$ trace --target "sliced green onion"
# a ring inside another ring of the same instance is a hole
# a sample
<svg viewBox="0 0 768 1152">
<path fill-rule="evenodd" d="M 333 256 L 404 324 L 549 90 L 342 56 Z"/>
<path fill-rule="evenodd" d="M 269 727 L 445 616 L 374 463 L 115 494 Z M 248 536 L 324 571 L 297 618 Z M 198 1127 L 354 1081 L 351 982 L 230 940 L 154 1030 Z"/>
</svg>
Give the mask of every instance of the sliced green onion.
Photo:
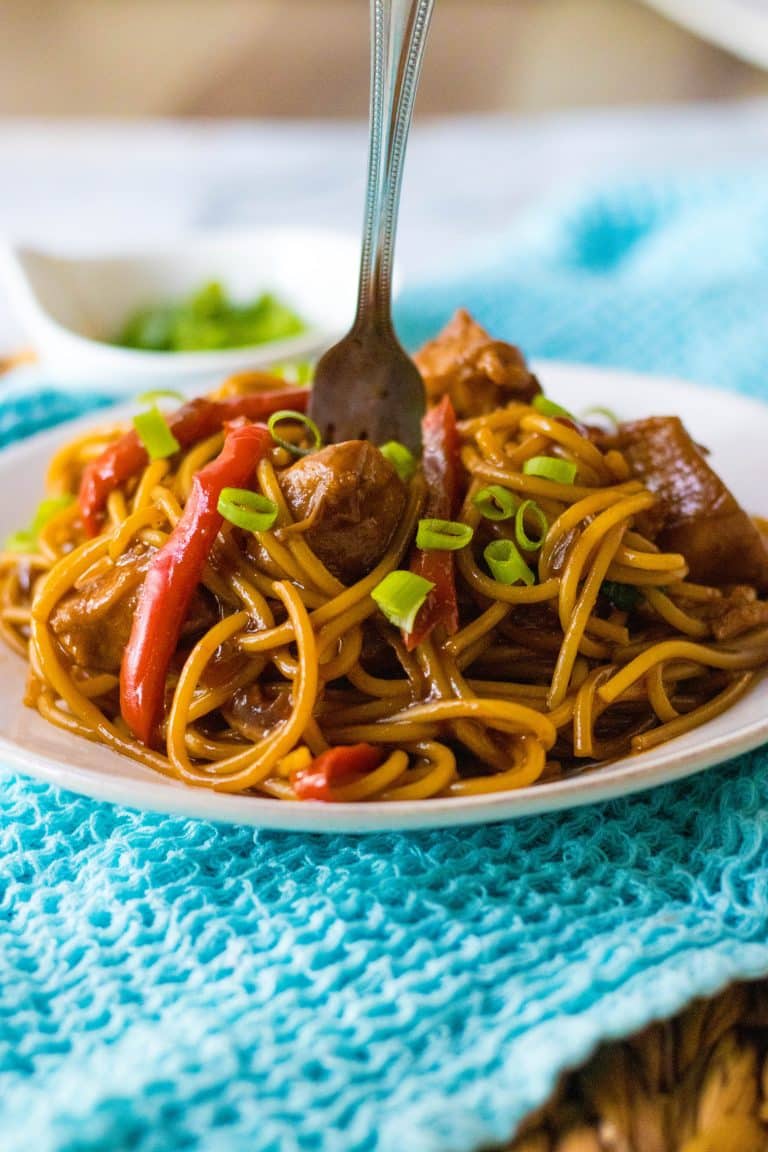
<svg viewBox="0 0 768 1152">
<path fill-rule="evenodd" d="M 494 521 L 500 521 L 508 519 L 514 514 L 517 506 L 517 498 L 507 489 L 499 485 L 494 484 L 481 489 L 473 496 L 472 501 L 474 505 L 485 518 Z"/>
<path fill-rule="evenodd" d="M 37 547 L 37 535 L 32 533 L 29 529 L 22 529 L 9 534 L 4 541 L 4 550 L 8 552 L 19 553 L 30 553 L 35 551 Z"/>
<path fill-rule="evenodd" d="M 5 540 L 4 545 L 5 550 L 18 553 L 33 552 L 37 549 L 39 541 L 39 532 L 60 512 L 74 504 L 75 497 L 71 494 L 63 494 L 58 496 L 46 497 L 40 503 L 28 527 L 11 533 Z"/>
<path fill-rule="evenodd" d="M 528 586 L 535 583 L 535 574 L 523 558 L 514 542 L 506 539 L 497 539 L 488 544 L 484 551 L 484 558 L 494 579 L 505 585 L 511 585 L 521 581 Z"/>
<path fill-rule="evenodd" d="M 406 632 L 412 631 L 419 611 L 435 584 L 416 574 L 402 570 L 396 570 L 389 573 L 371 592 L 372 597 L 385 617 L 393 624 Z"/>
<path fill-rule="evenodd" d="M 634 610 L 640 602 L 642 596 L 638 588 L 632 585 L 611 581 L 604 581 L 600 590 L 613 606 L 621 611 L 630 612 Z"/>
<path fill-rule="evenodd" d="M 67 493 L 56 496 L 46 497 L 39 504 L 32 521 L 31 530 L 37 532 L 47 525 L 58 513 L 71 506 L 75 501 L 74 495 Z"/>
<path fill-rule="evenodd" d="M 180 449 L 180 445 L 171 431 L 164 417 L 157 406 L 153 405 L 146 411 L 135 416 L 133 420 L 134 427 L 151 460 L 163 459 L 172 455 Z"/>
<path fill-rule="evenodd" d="M 403 482 L 407 483 L 415 473 L 416 463 L 414 456 L 406 446 L 396 441 L 390 441 L 380 447 L 381 453 L 395 469 Z"/>
<path fill-rule="evenodd" d="M 291 410 L 278 410 L 270 416 L 267 426 L 274 442 L 296 456 L 301 457 L 308 455 L 322 447 L 322 438 L 319 428 L 312 419 L 303 413 Z M 275 432 L 275 426 L 284 421 L 294 422 L 303 425 L 311 435 L 313 442 L 312 446 L 308 448 L 303 448 L 282 437 Z"/>
<path fill-rule="evenodd" d="M 274 502 L 261 494 L 244 489 L 230 487 L 226 487 L 221 490 L 217 505 L 218 512 L 232 524 L 251 532 L 264 532 L 273 527 L 278 515 L 278 508 Z"/>
<path fill-rule="evenodd" d="M 171 389 L 154 389 L 139 394 L 136 398 L 137 403 L 144 404 L 155 404 L 157 401 L 165 399 L 172 400 L 179 403 L 185 403 L 187 398 L 179 391 Z"/>
<path fill-rule="evenodd" d="M 601 406 L 593 406 L 586 409 L 580 414 L 582 419 L 586 418 L 593 415 L 601 416 L 614 425 L 618 425 L 620 422 L 618 415 L 610 408 Z"/>
<path fill-rule="evenodd" d="M 515 518 L 515 537 L 520 548 L 529 551 L 538 551 L 544 543 L 549 527 L 548 520 L 540 506 L 534 501 L 529 499 L 522 502 L 517 510 Z M 536 520 L 539 532 L 537 537 L 531 537 L 527 534 L 525 522 L 526 515 Z"/>
<path fill-rule="evenodd" d="M 541 414 L 555 418 L 565 418 L 570 420 L 574 420 L 574 416 L 566 409 L 542 394 L 537 394 L 532 401 L 532 407 Z"/>
<path fill-rule="evenodd" d="M 549 456 L 535 456 L 524 462 L 522 471 L 526 475 L 547 479 L 562 484 L 568 485 L 573 484 L 577 471 L 577 465 L 572 462 Z"/>
<path fill-rule="evenodd" d="M 287 362 L 275 364 L 271 366 L 270 371 L 272 374 L 278 376 L 287 381 L 293 382 L 300 386 L 305 386 L 311 383 L 314 375 L 314 365 L 309 361 L 298 361 L 296 362 Z"/>
<path fill-rule="evenodd" d="M 307 386 L 312 382 L 314 375 L 314 365 L 308 361 L 302 361 L 293 365 L 295 382 L 301 386 Z"/>
<path fill-rule="evenodd" d="M 464 548 L 471 542 L 473 535 L 473 529 L 468 525 L 459 522 L 430 518 L 419 520 L 415 545 L 422 550 L 438 550 L 455 551 Z"/>
<path fill-rule="evenodd" d="M 162 353 L 208 351 L 244 347 L 282 340 L 306 331 L 306 325 L 299 316 L 269 293 L 247 300 L 234 302 L 220 283 L 214 281 L 203 285 L 191 295 L 182 300 L 172 300 L 135 312 L 128 319 L 115 342 L 128 347 Z"/>
</svg>

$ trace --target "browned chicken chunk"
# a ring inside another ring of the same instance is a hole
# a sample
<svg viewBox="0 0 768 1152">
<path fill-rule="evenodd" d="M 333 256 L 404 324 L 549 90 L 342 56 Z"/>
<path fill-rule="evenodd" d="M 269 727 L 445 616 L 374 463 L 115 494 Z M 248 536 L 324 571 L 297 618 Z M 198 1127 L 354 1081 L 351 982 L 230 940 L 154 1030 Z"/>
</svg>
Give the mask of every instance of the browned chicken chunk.
<svg viewBox="0 0 768 1152">
<path fill-rule="evenodd" d="M 518 348 L 502 341 L 496 341 L 477 323 L 466 310 L 460 309 L 436 337 L 424 345 L 414 358 L 424 380 L 429 402 L 436 402 L 447 392 L 460 419 L 488 413 L 514 400 L 528 402 L 541 391 L 537 378 L 529 372 L 524 357 Z"/>
<path fill-rule="evenodd" d="M 617 440 L 633 472 L 657 497 L 657 504 L 639 520 L 640 529 L 666 551 L 683 553 L 688 563 L 690 579 L 716 585 L 749 584 L 761 590 L 768 590 L 768 551 L 756 526 L 710 466 L 677 417 L 654 417 L 621 425 Z"/>
<path fill-rule="evenodd" d="M 77 666 L 104 671 L 119 670 L 131 632 L 133 619 L 144 578 L 152 553 L 144 550 L 134 549 L 124 555 L 111 570 L 86 583 L 82 588 L 70 593 L 61 600 L 51 616 L 51 626 L 60 644 Z M 214 624 L 219 617 L 202 593 L 198 593 L 193 599 L 182 636 L 198 634 Z"/>
<path fill-rule="evenodd" d="M 106 574 L 88 582 L 82 589 L 71 592 L 60 601 L 51 617 L 52 628 L 62 646 L 76 665 L 110 672 L 120 667 L 124 650 L 129 638 L 139 590 L 149 562 L 149 553 L 132 551 L 128 553 Z"/>
<path fill-rule="evenodd" d="M 329 446 L 295 463 L 282 474 L 280 481 L 287 502 L 296 520 L 309 522 L 305 534 L 306 541 L 326 567 L 344 583 L 353 583 L 368 573 L 382 557 L 405 510 L 406 490 L 395 469 L 374 445 L 364 441 L 349 441 Z"/>
<path fill-rule="evenodd" d="M 719 619 L 715 620 L 712 626 L 713 634 L 717 640 L 730 640 L 756 628 L 768 627 L 768 603 L 763 600 L 756 600 L 751 603 L 745 603 L 729 609 Z"/>
</svg>

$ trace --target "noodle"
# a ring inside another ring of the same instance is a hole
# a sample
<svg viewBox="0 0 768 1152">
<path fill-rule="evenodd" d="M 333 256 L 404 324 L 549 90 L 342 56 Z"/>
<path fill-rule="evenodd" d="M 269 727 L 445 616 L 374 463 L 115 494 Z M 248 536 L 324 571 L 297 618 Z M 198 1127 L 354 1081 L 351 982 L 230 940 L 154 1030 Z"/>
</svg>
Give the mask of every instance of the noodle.
<svg viewBox="0 0 768 1152">
<path fill-rule="evenodd" d="M 578 425 L 513 399 L 505 407 L 458 422 L 463 486 L 455 516 L 473 539 L 451 555 L 456 584 L 458 628 L 441 623 L 415 644 L 384 618 L 371 594 L 390 572 L 408 568 L 426 498 L 426 470 L 409 479 L 399 522 L 363 575 L 345 582 L 311 543 L 318 510 L 295 516 L 281 479 L 301 430 L 283 447 L 273 446 L 259 461 L 251 486 L 274 507 L 274 525 L 250 532 L 224 520 L 209 551 L 167 674 L 157 740 L 140 741 L 121 711 L 121 661 L 149 566 L 183 526 L 200 474 L 225 453 L 227 432 L 215 431 L 168 458 L 148 462 L 106 495 L 101 530 L 89 539 L 76 503 L 55 513 L 40 529 L 32 552 L 0 554 L 0 634 L 30 662 L 27 701 L 54 725 L 110 748 L 185 784 L 230 792 L 257 792 L 286 802 L 301 798 L 300 780 L 340 747 L 373 744 L 376 762 L 329 780 L 324 798 L 338 803 L 399 802 L 479 795 L 522 788 L 619 755 L 645 751 L 714 718 L 743 696 L 768 658 L 768 626 L 749 627 L 718 641 L 712 623 L 735 604 L 762 603 L 753 589 L 730 592 L 689 577 L 689 561 L 681 551 L 666 551 L 645 534 L 644 517 L 656 506 L 656 496 L 636 478 L 618 441 L 593 439 Z M 75 494 L 84 470 L 121 439 L 125 427 L 115 422 L 79 437 L 55 452 L 46 482 L 51 495 Z M 506 582 L 483 558 L 489 543 L 516 541 L 532 580 Z M 516 504 L 528 499 L 520 537 L 513 518 L 485 516 L 475 501 L 487 485 L 500 486 Z M 523 469 L 535 457 L 546 457 L 576 472 L 571 484 L 557 470 L 544 476 Z M 608 598 L 611 584 L 632 592 L 628 604 Z M 245 380 L 219 397 L 248 394 Z M 526 537 L 534 523 L 541 540 Z"/>
</svg>

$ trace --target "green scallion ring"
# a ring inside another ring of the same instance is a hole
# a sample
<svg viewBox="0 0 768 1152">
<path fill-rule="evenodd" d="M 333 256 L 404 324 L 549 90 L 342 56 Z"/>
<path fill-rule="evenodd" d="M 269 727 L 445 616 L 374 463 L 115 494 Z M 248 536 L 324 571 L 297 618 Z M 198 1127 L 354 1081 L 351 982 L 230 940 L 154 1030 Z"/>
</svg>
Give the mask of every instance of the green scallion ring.
<svg viewBox="0 0 768 1152">
<path fill-rule="evenodd" d="M 527 551 L 537 551 L 542 547 L 549 528 L 548 520 L 540 506 L 533 500 L 527 499 L 520 504 L 515 515 L 515 535 L 518 546 Z M 535 519 L 538 525 L 539 533 L 537 537 L 530 537 L 526 530 L 525 521 L 526 515 Z"/>
<path fill-rule="evenodd" d="M 572 462 L 549 456 L 534 456 L 524 462 L 522 470 L 524 474 L 549 480 L 560 484 L 569 485 L 573 484 L 577 473 L 577 465 Z"/>
<path fill-rule="evenodd" d="M 406 446 L 396 441 L 389 441 L 380 447 L 380 452 L 395 469 L 403 482 L 407 483 L 415 473 L 416 467 L 416 461 L 413 455 Z"/>
<path fill-rule="evenodd" d="M 416 547 L 424 551 L 435 550 L 456 551 L 465 547 L 471 542 L 473 535 L 473 529 L 468 525 L 459 522 L 430 518 L 419 520 L 416 539 Z"/>
<path fill-rule="evenodd" d="M 164 459 L 179 451 L 180 446 L 162 414 L 155 404 L 146 411 L 140 413 L 133 418 L 133 425 L 151 460 Z"/>
<path fill-rule="evenodd" d="M 217 505 L 218 512 L 231 523 L 247 531 L 256 532 L 265 532 L 272 528 L 278 516 L 278 508 L 274 502 L 261 494 L 249 490 L 231 487 L 226 487 L 221 490 Z"/>
<path fill-rule="evenodd" d="M 312 453 L 322 447 L 322 437 L 319 429 L 315 422 L 306 414 L 291 410 L 278 410 L 269 417 L 267 426 L 274 442 L 296 457 L 303 457 Z M 284 421 L 290 421 L 303 425 L 311 435 L 313 442 L 312 447 L 304 448 L 298 446 L 278 435 L 275 431 L 276 425 Z"/>
<path fill-rule="evenodd" d="M 528 586 L 535 583 L 535 574 L 523 558 L 514 542 L 506 539 L 497 539 L 488 544 L 484 551 L 484 558 L 494 579 L 500 583 L 507 585 L 512 585 L 521 581 Z"/>
<path fill-rule="evenodd" d="M 154 389 L 139 394 L 136 398 L 136 402 L 142 404 L 154 404 L 158 401 L 164 399 L 173 400 L 179 403 L 185 403 L 187 399 L 180 391 L 171 389 Z"/>
<path fill-rule="evenodd" d="M 9 534 L 5 539 L 3 545 L 3 549 L 8 552 L 19 553 L 33 553 L 37 550 L 38 542 L 37 535 L 28 529 L 22 529 Z"/>
<path fill-rule="evenodd" d="M 283 379 L 301 386 L 305 386 L 311 383 L 314 373 L 314 365 L 308 361 L 294 361 L 275 364 L 269 368 L 270 373 Z"/>
<path fill-rule="evenodd" d="M 72 506 L 75 501 L 74 495 L 67 493 L 56 496 L 46 497 L 39 504 L 32 521 L 31 528 L 32 532 L 36 533 L 44 527 L 57 515 L 62 511 Z"/>
<path fill-rule="evenodd" d="M 531 403 L 533 408 L 543 415 L 555 418 L 564 418 L 573 421 L 575 420 L 574 416 L 566 409 L 548 398 L 543 394 L 537 394 L 533 399 Z"/>
<path fill-rule="evenodd" d="M 9 534 L 4 543 L 4 550 L 19 553 L 29 553 L 34 552 L 38 549 L 40 531 L 58 514 L 73 504 L 75 500 L 74 495 L 67 493 L 61 495 L 46 497 L 39 504 L 29 526 Z"/>
<path fill-rule="evenodd" d="M 514 515 L 517 505 L 517 498 L 507 489 L 499 485 L 494 484 L 482 488 L 473 496 L 472 502 L 484 518 L 494 521 L 502 521 L 510 518 Z"/>
<path fill-rule="evenodd" d="M 580 414 L 580 420 L 585 421 L 591 416 L 598 416 L 603 418 L 615 430 L 621 422 L 618 416 L 611 408 L 597 405 L 588 408 Z"/>
<path fill-rule="evenodd" d="M 385 617 L 394 625 L 407 633 L 412 631 L 419 611 L 433 587 L 433 583 L 414 573 L 402 570 L 393 570 L 371 591 L 371 596 Z"/>
</svg>

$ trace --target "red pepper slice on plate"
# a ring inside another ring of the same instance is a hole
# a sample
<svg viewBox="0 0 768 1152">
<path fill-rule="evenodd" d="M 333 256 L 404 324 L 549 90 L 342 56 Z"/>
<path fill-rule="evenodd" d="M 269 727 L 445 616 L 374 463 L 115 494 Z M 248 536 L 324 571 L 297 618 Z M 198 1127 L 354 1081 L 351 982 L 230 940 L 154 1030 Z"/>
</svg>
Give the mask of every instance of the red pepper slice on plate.
<svg viewBox="0 0 768 1152">
<path fill-rule="evenodd" d="M 302 388 L 260 392 L 213 401 L 199 398 L 185 404 L 167 419 L 170 429 L 183 450 L 214 434 L 227 422 L 242 417 L 254 421 L 264 421 L 274 412 L 284 408 L 303 412 L 308 404 L 309 389 Z M 136 431 L 131 430 L 105 449 L 97 459 L 88 464 L 83 473 L 78 498 L 81 516 L 87 536 L 95 536 L 100 529 L 103 511 L 111 491 L 147 466 L 149 456 Z"/>
<path fill-rule="evenodd" d="M 372 771 L 382 762 L 384 754 L 381 749 L 366 743 L 361 743 L 351 746 L 336 746 L 316 757 L 307 768 L 300 770 L 293 774 L 292 783 L 296 796 L 302 800 L 331 801 L 332 797 L 331 789 L 334 783 L 338 783 L 351 776 Z"/>
<path fill-rule="evenodd" d="M 423 441 L 422 467 L 427 485 L 425 517 L 449 520 L 454 516 L 459 501 L 460 456 L 460 442 L 454 408 L 447 393 L 439 404 L 429 410 L 422 423 Z M 417 616 L 413 631 L 405 637 L 407 649 L 412 650 L 425 640 L 438 624 L 442 624 L 451 635 L 457 631 L 459 623 L 453 552 L 443 550 L 426 550 L 414 549 L 411 558 L 410 570 L 435 585 Z"/>
<path fill-rule="evenodd" d="M 123 657 L 120 678 L 120 704 L 122 717 L 135 735 L 149 748 L 162 716 L 167 672 L 179 638 L 190 602 L 200 581 L 204 568 L 223 519 L 216 506 L 223 487 L 245 487 L 251 479 L 258 463 L 269 451 L 272 441 L 268 430 L 262 426 L 248 424 L 228 429 L 221 453 L 195 475 L 190 495 L 182 515 L 165 544 L 151 560 L 141 592 L 129 641 Z"/>
</svg>

